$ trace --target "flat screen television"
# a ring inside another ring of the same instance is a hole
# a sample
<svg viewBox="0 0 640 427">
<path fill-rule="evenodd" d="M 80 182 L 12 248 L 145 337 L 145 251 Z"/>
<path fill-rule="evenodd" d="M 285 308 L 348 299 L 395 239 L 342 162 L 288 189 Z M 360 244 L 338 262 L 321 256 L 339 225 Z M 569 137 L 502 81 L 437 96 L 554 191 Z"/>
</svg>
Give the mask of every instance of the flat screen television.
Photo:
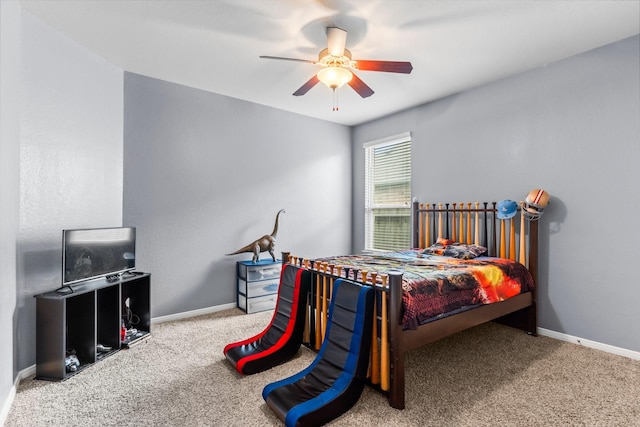
<svg viewBox="0 0 640 427">
<path fill-rule="evenodd" d="M 116 228 L 106 228 L 63 230 L 63 268 L 62 275 L 63 287 L 86 280 L 120 274 L 135 269 L 136 227 L 118 227 Z"/>
</svg>

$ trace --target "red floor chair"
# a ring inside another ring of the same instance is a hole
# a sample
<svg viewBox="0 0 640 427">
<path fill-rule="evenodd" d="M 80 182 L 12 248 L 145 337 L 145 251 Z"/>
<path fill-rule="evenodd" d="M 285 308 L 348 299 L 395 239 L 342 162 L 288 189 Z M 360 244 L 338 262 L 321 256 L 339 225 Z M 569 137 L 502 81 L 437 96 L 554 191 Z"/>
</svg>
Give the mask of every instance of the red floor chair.
<svg viewBox="0 0 640 427">
<path fill-rule="evenodd" d="M 228 344 L 223 351 L 225 356 L 240 374 L 249 375 L 264 371 L 289 360 L 296 354 L 302 343 L 305 320 L 306 301 L 311 284 L 311 272 L 288 264 L 282 268 L 278 293 L 278 298 L 272 319 L 266 329 L 257 335 L 242 341 Z"/>
</svg>

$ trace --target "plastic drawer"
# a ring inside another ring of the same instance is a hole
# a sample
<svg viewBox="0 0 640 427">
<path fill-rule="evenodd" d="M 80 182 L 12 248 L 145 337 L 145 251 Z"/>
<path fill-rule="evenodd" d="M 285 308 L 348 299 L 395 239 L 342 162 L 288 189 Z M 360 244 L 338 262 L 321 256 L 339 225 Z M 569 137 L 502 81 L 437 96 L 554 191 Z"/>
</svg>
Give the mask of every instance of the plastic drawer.
<svg viewBox="0 0 640 427">
<path fill-rule="evenodd" d="M 246 312 L 250 314 L 263 311 L 272 310 L 275 308 L 277 299 L 277 294 L 266 295 L 264 296 L 252 298 L 248 298 L 238 293 L 238 307 Z"/>
<path fill-rule="evenodd" d="M 248 282 L 240 277 L 238 280 L 238 292 L 250 298 L 262 296 L 277 293 L 279 285 L 279 279 L 263 280 L 265 281 Z"/>
<path fill-rule="evenodd" d="M 274 263 L 271 261 L 262 265 L 263 261 L 261 261 L 255 264 L 242 262 L 238 264 L 238 276 L 245 279 L 250 282 L 252 281 L 256 281 L 272 279 L 279 279 L 282 267 L 280 263 Z"/>
</svg>

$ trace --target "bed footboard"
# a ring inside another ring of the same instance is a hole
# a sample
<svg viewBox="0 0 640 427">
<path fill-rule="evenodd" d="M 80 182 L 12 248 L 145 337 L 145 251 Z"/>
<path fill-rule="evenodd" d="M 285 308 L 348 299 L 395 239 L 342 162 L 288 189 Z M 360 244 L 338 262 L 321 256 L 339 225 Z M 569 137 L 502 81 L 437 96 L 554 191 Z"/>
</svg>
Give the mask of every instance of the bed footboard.
<svg viewBox="0 0 640 427">
<path fill-rule="evenodd" d="M 402 271 L 390 271 L 386 275 L 317 262 L 292 256 L 287 252 L 282 252 L 282 262 L 309 269 L 312 273 L 312 286 L 307 301 L 307 309 L 302 343 L 315 351 L 319 350 L 326 330 L 328 311 L 334 281 L 340 277 L 375 287 L 375 303 L 370 364 L 367 377 L 371 386 L 388 395 L 390 406 L 399 409 L 404 409 L 404 367 L 403 332 L 402 323 L 391 319 L 401 319 L 402 307 Z"/>
</svg>

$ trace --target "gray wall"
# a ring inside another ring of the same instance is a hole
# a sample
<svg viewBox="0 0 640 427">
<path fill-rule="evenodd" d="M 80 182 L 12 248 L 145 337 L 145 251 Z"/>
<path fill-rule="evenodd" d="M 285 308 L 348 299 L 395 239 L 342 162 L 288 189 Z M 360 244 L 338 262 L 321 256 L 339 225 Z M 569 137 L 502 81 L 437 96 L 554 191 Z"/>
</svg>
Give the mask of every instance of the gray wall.
<svg viewBox="0 0 640 427">
<path fill-rule="evenodd" d="M 349 252 L 351 248 L 351 159 L 350 128 L 259 105 L 130 73 L 125 73 L 124 172 L 124 224 L 137 227 L 137 262 L 139 270 L 152 272 L 152 317 L 156 317 L 232 303 L 236 300 L 235 261 L 251 259 L 251 254 L 224 256 L 272 231 L 277 210 L 284 208 L 287 212 L 281 216 L 275 252 L 287 251 L 307 257 Z"/>
<path fill-rule="evenodd" d="M 640 324 L 638 312 L 638 284 L 634 274 L 636 246 L 640 237 L 638 184 L 640 177 L 640 37 L 636 36 L 532 71 L 356 127 L 353 134 L 354 211 L 354 250 L 362 249 L 364 232 L 363 155 L 362 143 L 409 130 L 413 137 L 412 192 L 421 202 L 522 200 L 532 188 L 544 188 L 553 196 L 540 224 L 539 325 L 543 328 L 635 351 L 640 351 Z"/>
<path fill-rule="evenodd" d="M 127 224 L 139 227 L 139 265 L 153 274 L 152 313 L 154 317 L 234 302 L 234 269 L 237 258 L 223 255 L 272 230 L 275 211 L 284 207 L 277 248 L 312 257 L 362 249 L 362 142 L 410 130 L 414 137 L 414 194 L 422 200 L 440 200 L 454 194 L 457 199 L 523 198 L 527 191 L 540 185 L 554 197 L 542 220 L 540 294 L 541 327 L 633 350 L 640 351 L 635 285 L 628 268 L 639 231 L 632 216 L 638 211 L 637 185 L 640 154 L 638 37 L 352 129 L 136 75 L 126 74 L 24 12 L 19 20 L 15 2 L 2 1 L 1 85 L 0 196 L 1 334 L 13 335 L 13 345 L 0 351 L 0 402 L 9 395 L 16 372 L 35 363 L 35 294 L 60 286 L 60 229 Z M 589 221 L 595 217 L 607 220 L 593 227 Z M 487 173 L 492 164 L 499 169 Z"/>
<path fill-rule="evenodd" d="M 14 318 L 16 302 L 16 244 L 19 220 L 19 184 L 20 92 L 20 51 L 21 11 L 19 2 L 0 0 L 0 7 L 0 218 L 0 344 L 0 407 L 0 425 L 2 425 L 9 410 L 7 399 L 12 392 L 15 377 L 14 354 L 17 348 L 14 342 L 15 323 Z"/>
<path fill-rule="evenodd" d="M 119 69 L 35 18 L 27 12 L 22 13 L 22 68 L 20 170 L 20 214 L 17 250 L 17 336 L 18 368 L 23 369 L 35 363 L 35 294 L 61 287 L 61 229 L 118 226 L 122 223 L 123 140 L 123 72 Z"/>
</svg>

